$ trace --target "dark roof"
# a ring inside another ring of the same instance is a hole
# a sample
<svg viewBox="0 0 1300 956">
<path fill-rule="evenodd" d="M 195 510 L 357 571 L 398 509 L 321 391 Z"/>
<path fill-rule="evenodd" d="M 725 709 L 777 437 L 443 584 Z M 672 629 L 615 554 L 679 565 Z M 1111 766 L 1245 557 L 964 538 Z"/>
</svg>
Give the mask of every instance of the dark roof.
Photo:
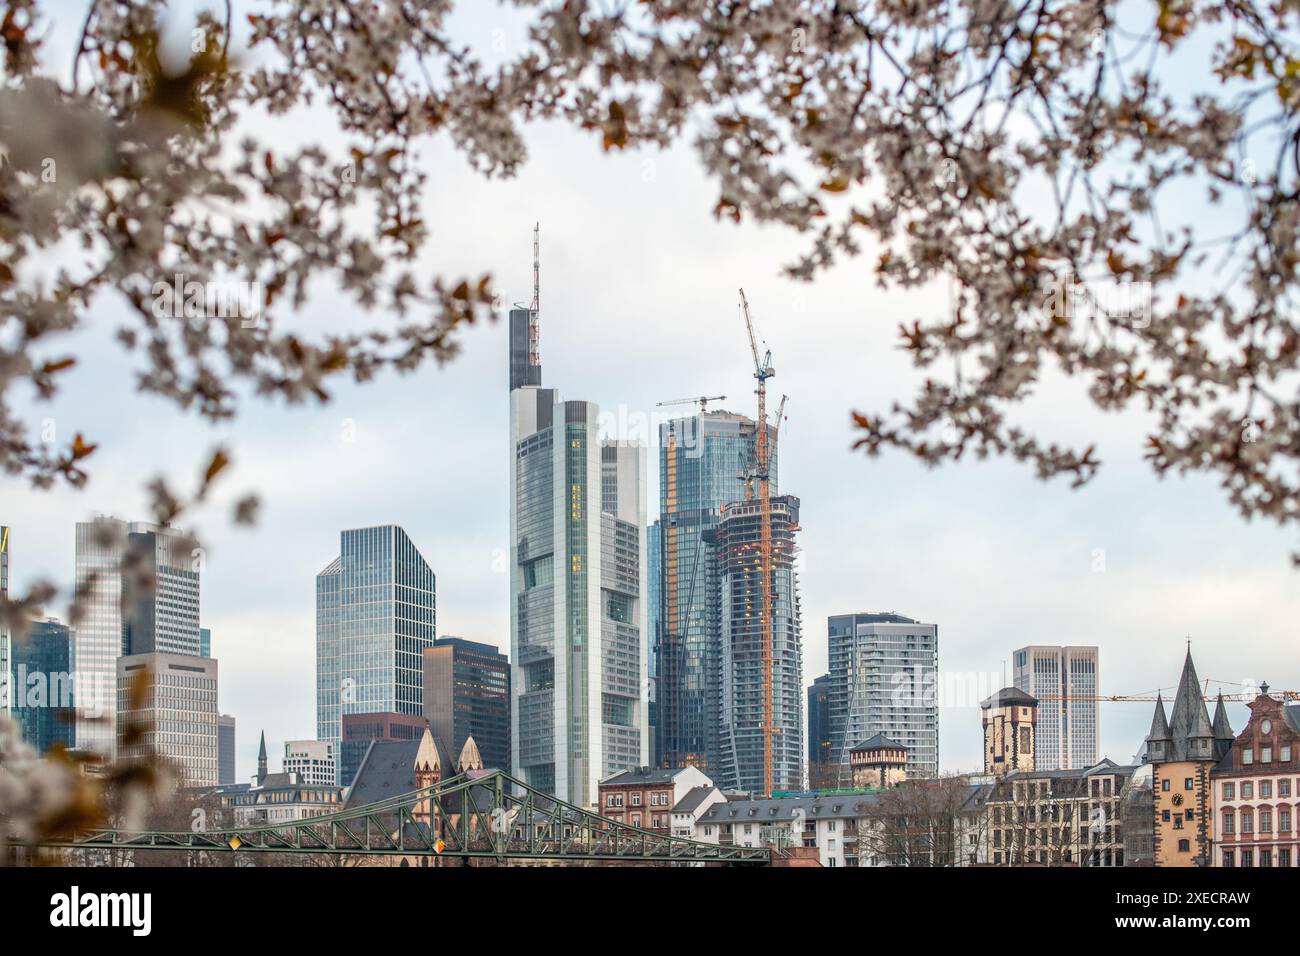
<svg viewBox="0 0 1300 956">
<path fill-rule="evenodd" d="M 712 786 L 701 786 L 689 790 L 673 808 L 672 813 L 685 813 L 694 812 L 708 796 L 717 789 Z"/>
<path fill-rule="evenodd" d="M 1006 706 L 1034 706 L 1038 705 L 1038 699 L 1020 688 L 1005 686 L 980 704 L 983 709 Z"/>
<path fill-rule="evenodd" d="M 1229 722 L 1225 702 L 1221 691 L 1218 696 L 1212 727 L 1214 735 L 1217 740 L 1230 741 L 1235 740 L 1235 735 Z"/>
<path fill-rule="evenodd" d="M 345 809 L 370 805 L 416 790 L 415 773 L 415 760 L 420 748 L 421 739 L 392 741 L 376 740 L 371 743 L 350 787 L 345 804 Z"/>
<path fill-rule="evenodd" d="M 900 749 L 907 750 L 906 746 L 882 734 L 878 733 L 868 739 L 850 748 L 851 751 L 871 750 L 880 749 Z"/>
<path fill-rule="evenodd" d="M 1283 712 L 1286 719 L 1293 729 L 1300 734 L 1300 703 L 1293 703 L 1285 705 Z"/>
<path fill-rule="evenodd" d="M 670 784 L 686 768 L 663 768 L 641 767 L 634 770 L 624 770 L 600 781 L 599 785 L 658 784 Z"/>
<path fill-rule="evenodd" d="M 806 819 L 845 819 L 858 817 L 881 798 L 879 792 L 845 794 L 831 794 L 799 797 L 738 800 L 714 804 L 700 817 L 698 822 L 724 824 L 769 824 L 788 821 L 796 817 L 796 811 L 801 811 Z"/>
<path fill-rule="evenodd" d="M 1190 740 L 1203 738 L 1212 739 L 1214 735 L 1208 711 L 1200 689 L 1200 684 L 1189 649 L 1186 656 L 1183 670 L 1169 723 L 1169 732 L 1172 739 L 1172 745 L 1169 761 L 1191 760 Z"/>
</svg>

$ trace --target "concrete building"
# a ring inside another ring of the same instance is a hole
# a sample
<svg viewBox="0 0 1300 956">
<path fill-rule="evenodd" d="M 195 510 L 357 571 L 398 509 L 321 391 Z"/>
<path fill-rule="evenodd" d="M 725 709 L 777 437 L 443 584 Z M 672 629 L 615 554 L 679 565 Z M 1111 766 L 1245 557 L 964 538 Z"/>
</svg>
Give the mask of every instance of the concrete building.
<svg viewBox="0 0 1300 956">
<path fill-rule="evenodd" d="M 984 747 L 984 774 L 1002 774 L 1012 771 L 1035 771 L 1034 749 L 1038 702 L 1032 695 L 1013 687 L 1003 689 L 981 703 Z"/>
<path fill-rule="evenodd" d="M 23 739 L 42 754 L 57 746 L 70 750 L 74 747 L 75 717 L 75 676 L 73 672 L 73 634 L 70 628 L 51 617 L 44 621 L 32 621 L 25 635 L 11 640 L 8 685 L 0 684 L 0 699 L 17 723 Z"/>
<path fill-rule="evenodd" d="M 667 833 L 671 830 L 673 811 L 690 792 L 700 788 L 713 789 L 713 782 L 698 768 L 689 766 L 682 768 L 658 768 L 642 767 L 617 773 L 599 782 L 598 803 L 600 814 L 609 819 L 634 826 Z"/>
<path fill-rule="evenodd" d="M 771 750 L 771 775 L 773 792 L 804 790 L 804 699 L 800 591 L 796 565 L 799 498 L 787 495 L 770 498 L 771 568 L 763 569 L 760 551 L 763 503 L 755 499 L 725 505 L 716 528 L 705 533 L 705 542 L 712 546 L 708 576 L 713 618 L 718 621 L 719 651 L 717 674 L 711 693 L 718 700 L 718 758 L 710 773 L 723 789 L 765 793 L 765 715 L 768 705 L 764 656 L 770 649 L 771 671 L 771 721 L 774 731 Z M 764 634 L 761 622 L 762 589 L 771 588 L 771 631 Z"/>
<path fill-rule="evenodd" d="M 898 786 L 907 779 L 907 747 L 881 734 L 877 734 L 849 749 L 849 762 L 853 788 L 859 790 L 886 789 Z"/>
<path fill-rule="evenodd" d="M 904 746 L 908 754 L 907 776 L 915 780 L 938 776 L 939 758 L 937 679 L 938 647 L 937 624 L 924 624 L 898 613 L 862 613 L 828 617 L 828 649 L 830 670 L 829 711 L 832 760 L 841 773 L 841 786 L 846 786 L 849 777 L 848 750 L 856 743 L 881 733 Z"/>
<path fill-rule="evenodd" d="M 521 367 L 512 317 L 510 417 L 511 441 L 510 501 L 511 689 L 511 766 L 514 774 L 534 787 L 581 806 L 595 805 L 599 779 L 649 763 L 645 451 L 642 446 L 601 441 L 595 403 L 560 400 L 557 390 L 543 387 L 535 349 Z M 536 335 L 535 308 L 529 334 Z"/>
<path fill-rule="evenodd" d="M 177 768 L 186 787 L 214 787 L 218 785 L 218 755 L 217 704 L 218 662 L 211 658 L 158 652 L 121 657 L 116 661 L 118 758 L 130 762 L 157 758 Z"/>
<path fill-rule="evenodd" d="M 242 786 L 218 789 L 223 810 L 229 813 L 236 826 L 251 827 L 290 824 L 301 820 L 338 812 L 342 807 L 343 790 L 335 785 L 305 783 L 294 772 L 267 774 L 260 782 L 250 787 Z"/>
<path fill-rule="evenodd" d="M 1099 654 L 1096 646 L 1056 646 L 1032 645 L 1013 651 L 1013 682 L 1015 687 L 1037 698 L 1039 702 L 1035 735 L 1035 766 L 1041 770 L 1089 768 L 1098 761 L 1098 710 L 1097 703 Z"/>
<path fill-rule="evenodd" d="M 492 645 L 470 641 L 457 637 L 444 637 L 436 640 L 433 647 L 424 651 L 424 715 L 433 734 L 450 753 L 459 753 L 467 738 L 473 737 L 487 767 L 510 770 L 510 667 L 508 657 Z"/>
<path fill-rule="evenodd" d="M 103 516 L 75 527 L 75 582 L 85 592 L 83 616 L 76 629 L 74 645 L 78 716 L 75 735 L 77 749 L 110 757 L 114 754 L 117 659 L 121 656 L 155 652 L 198 656 L 200 647 L 199 625 L 201 552 L 193 539 L 181 531 L 145 522 L 130 522 Z"/>
<path fill-rule="evenodd" d="M 1218 741 L 1206 706 L 1189 648 L 1185 660 L 1171 716 L 1167 718 L 1163 701 L 1159 694 L 1146 747 L 1145 760 L 1152 765 L 1155 824 L 1155 866 L 1213 866 L 1213 795 L 1211 772 L 1224 755 L 1232 740 Z"/>
<path fill-rule="evenodd" d="M 422 716 L 386 712 L 376 713 L 344 714 L 341 721 L 342 738 L 338 753 L 339 767 L 339 786 L 350 787 L 372 741 L 419 741 L 429 726 L 428 721 Z"/>
<path fill-rule="evenodd" d="M 341 744 L 341 719 L 345 714 L 386 712 L 420 716 L 423 710 L 423 651 L 434 644 L 436 621 L 436 584 L 434 572 L 406 533 L 396 524 L 346 530 L 340 533 L 340 553 L 317 577 L 317 739 L 331 744 L 337 755 Z"/>
<path fill-rule="evenodd" d="M 292 775 L 301 783 L 308 786 L 323 786 L 334 787 L 337 783 L 337 763 L 335 747 L 332 742 L 312 740 L 285 741 L 282 767 L 284 772 Z"/>
<path fill-rule="evenodd" d="M 236 718 L 231 715 L 218 715 L 218 786 L 229 786 L 235 784 L 237 778 L 236 763 Z"/>
<path fill-rule="evenodd" d="M 699 818 L 695 826 L 695 840 L 718 845 L 751 847 L 771 846 L 777 856 L 799 849 L 814 851 L 817 864 L 824 867 L 857 867 L 860 862 L 858 842 L 860 820 L 867 815 L 869 806 L 877 798 L 869 794 L 836 794 L 836 795 L 727 800 L 714 803 Z"/>
<path fill-rule="evenodd" d="M 1215 799 L 1214 866 L 1227 867 L 1293 868 L 1300 865 L 1300 704 L 1288 704 L 1270 695 L 1267 682 L 1249 705 L 1250 718 L 1240 734 L 1232 735 L 1221 696 L 1214 720 L 1215 741 L 1224 751 L 1211 775 Z"/>
<path fill-rule="evenodd" d="M 757 429 L 754 420 L 724 410 L 671 420 L 659 426 L 659 519 L 655 525 L 655 544 L 662 550 L 651 559 L 656 574 L 650 578 L 657 618 L 652 618 L 660 638 L 657 695 L 663 764 L 669 766 L 695 765 L 715 773 L 719 758 L 720 703 L 714 691 L 718 684 L 721 655 L 720 621 L 711 613 L 707 588 L 709 552 L 705 539 L 720 522 L 723 508 L 743 495 L 737 476 L 752 470 L 756 453 Z M 777 493 L 776 457 L 771 466 L 771 493 Z"/>
</svg>

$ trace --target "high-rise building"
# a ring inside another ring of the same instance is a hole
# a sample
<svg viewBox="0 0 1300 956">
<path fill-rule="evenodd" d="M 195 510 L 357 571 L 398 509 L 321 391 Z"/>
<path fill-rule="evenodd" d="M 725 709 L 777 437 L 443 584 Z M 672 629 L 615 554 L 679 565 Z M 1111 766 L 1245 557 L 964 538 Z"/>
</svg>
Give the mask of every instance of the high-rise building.
<svg viewBox="0 0 1300 956">
<path fill-rule="evenodd" d="M 118 758 L 128 761 L 158 758 L 178 769 L 186 787 L 209 787 L 218 785 L 218 717 L 217 702 L 218 662 L 214 659 L 188 655 L 155 652 L 121 657 L 116 661 Z M 137 684 L 143 671 L 143 687 Z"/>
<path fill-rule="evenodd" d="M 229 715 L 218 715 L 218 784 L 222 786 L 233 785 L 236 780 L 236 717 Z"/>
<path fill-rule="evenodd" d="M 428 721 L 422 716 L 390 713 L 371 713 L 345 714 L 341 721 L 342 742 L 339 751 L 339 785 L 345 788 L 351 786 L 372 742 L 377 741 L 419 741 L 428 729 Z"/>
<path fill-rule="evenodd" d="M 769 498 L 771 566 L 764 569 L 762 557 L 762 503 L 756 499 L 731 503 L 724 508 L 716 528 L 705 533 L 705 544 L 712 547 L 706 576 L 719 638 L 718 665 L 709 697 L 717 702 L 718 755 L 709 774 L 722 789 L 738 789 L 765 796 L 765 713 L 770 701 L 773 732 L 771 778 L 774 792 L 804 789 L 804 749 L 802 651 L 800 598 L 796 559 L 800 499 L 789 495 Z M 765 634 L 762 622 L 762 588 L 771 589 L 771 630 Z M 771 682 L 770 693 L 766 681 L 765 647 L 770 648 Z"/>
<path fill-rule="evenodd" d="M 337 776 L 336 750 L 332 743 L 318 740 L 285 741 L 282 772 L 289 774 L 296 774 L 298 782 L 309 785 L 334 786 Z"/>
<path fill-rule="evenodd" d="M 1098 760 L 1098 648 L 1094 646 L 1053 646 L 1031 645 L 1015 651 L 1013 657 L 1013 684 L 1039 700 L 1035 740 L 1035 762 L 1038 770 L 1083 769 L 1094 765 Z"/>
<path fill-rule="evenodd" d="M 77 691 L 76 748 L 110 757 L 115 753 L 116 736 L 114 728 L 118 656 L 154 652 L 198 655 L 200 578 L 193 539 L 177 530 L 144 522 L 130 522 L 103 516 L 89 522 L 79 522 L 75 530 L 75 582 L 84 593 L 82 620 L 77 624 L 74 644 Z"/>
<path fill-rule="evenodd" d="M 648 763 L 648 629 L 646 601 L 646 506 L 644 446 L 601 440 L 595 403 L 560 400 L 557 390 L 541 387 L 535 348 L 518 376 L 515 316 L 512 312 L 510 419 L 511 434 L 510 519 L 512 554 L 510 569 L 511 617 L 512 769 L 531 785 L 583 806 L 594 804 L 599 779 Z M 528 335 L 536 336 L 536 308 Z"/>
<path fill-rule="evenodd" d="M 829 673 L 815 679 L 807 691 L 807 701 L 809 785 L 812 790 L 837 786 L 838 774 L 828 769 L 833 767 L 831 749 L 829 701 L 832 679 Z"/>
<path fill-rule="evenodd" d="M 171 529 L 133 526 L 127 532 L 127 555 L 123 577 L 123 606 L 125 610 L 122 654 L 135 655 L 155 652 L 201 656 L 202 642 L 199 624 L 200 583 L 194 540 Z"/>
<path fill-rule="evenodd" d="M 663 739 L 660 727 L 661 720 L 658 702 L 658 690 L 659 676 L 658 664 L 662 635 L 662 623 L 660 611 L 660 602 L 662 579 L 662 551 L 661 522 L 655 521 L 647 527 L 647 593 L 646 597 L 648 630 L 647 661 L 647 704 L 648 748 L 653 766 L 663 766 Z"/>
<path fill-rule="evenodd" d="M 341 531 L 340 554 L 317 577 L 317 739 L 331 744 L 338 754 L 341 738 L 341 719 L 344 714 L 388 712 L 419 716 L 423 708 L 423 651 L 434 644 L 436 619 L 435 574 L 405 532 L 395 524 Z"/>
<path fill-rule="evenodd" d="M 713 772 L 719 757 L 720 701 L 713 695 L 719 678 L 721 646 L 720 620 L 709 613 L 710 596 L 705 582 L 710 554 L 704 538 L 718 525 L 724 507 L 744 496 L 740 476 L 749 472 L 754 463 L 757 431 L 754 420 L 721 410 L 673 420 L 659 426 L 660 516 L 656 541 L 659 553 L 653 563 L 658 573 L 650 581 L 656 592 L 657 628 L 660 640 L 656 691 L 663 763 L 671 767 L 694 765 Z M 777 486 L 776 456 L 772 456 L 770 489 L 775 495 Z"/>
<path fill-rule="evenodd" d="M 424 651 L 424 713 L 434 736 L 449 754 L 459 754 L 467 738 L 473 737 L 486 767 L 508 770 L 510 763 L 510 667 L 508 657 L 491 645 L 448 636 L 436 640 L 434 646 Z"/>
<path fill-rule="evenodd" d="M 207 628 L 200 628 L 200 646 L 199 655 L 205 657 L 211 657 L 211 631 Z"/>
<path fill-rule="evenodd" d="M 70 628 L 54 619 L 31 622 L 24 636 L 12 640 L 10 685 L 8 703 L 24 739 L 42 754 L 57 745 L 71 749 L 74 743 L 75 699 L 74 675 L 72 670 L 73 638 Z"/>
<path fill-rule="evenodd" d="M 829 710 L 832 761 L 843 776 L 848 773 L 848 753 L 853 747 L 879 733 L 905 746 L 909 779 L 937 777 L 939 767 L 937 677 L 938 642 L 937 627 L 891 612 L 836 615 L 828 618 L 828 650 L 831 679 Z"/>
</svg>

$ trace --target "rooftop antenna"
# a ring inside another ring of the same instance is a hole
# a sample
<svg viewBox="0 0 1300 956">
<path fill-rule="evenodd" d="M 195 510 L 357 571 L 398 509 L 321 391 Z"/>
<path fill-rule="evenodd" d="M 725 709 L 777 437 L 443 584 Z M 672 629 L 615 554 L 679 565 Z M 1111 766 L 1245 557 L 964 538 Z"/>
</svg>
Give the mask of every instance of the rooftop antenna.
<svg viewBox="0 0 1300 956">
<path fill-rule="evenodd" d="M 528 362 L 530 366 L 540 367 L 540 324 L 539 320 L 540 306 L 540 270 L 539 239 L 540 223 L 536 222 L 534 227 L 533 244 L 534 257 L 533 266 L 533 296 L 529 311 L 528 333 L 529 337 L 528 352 Z"/>
</svg>

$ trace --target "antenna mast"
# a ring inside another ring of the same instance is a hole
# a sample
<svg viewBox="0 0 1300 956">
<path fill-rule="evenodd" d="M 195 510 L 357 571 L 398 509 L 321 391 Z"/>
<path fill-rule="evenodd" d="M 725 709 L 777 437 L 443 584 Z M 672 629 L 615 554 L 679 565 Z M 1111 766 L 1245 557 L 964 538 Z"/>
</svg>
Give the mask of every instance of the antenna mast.
<svg viewBox="0 0 1300 956">
<path fill-rule="evenodd" d="M 540 367 L 540 324 L 539 320 L 540 306 L 540 271 L 539 238 L 540 223 L 536 222 L 534 227 L 533 246 L 534 255 L 533 268 L 533 297 L 529 311 L 528 332 L 528 365 L 535 367 Z"/>
</svg>

